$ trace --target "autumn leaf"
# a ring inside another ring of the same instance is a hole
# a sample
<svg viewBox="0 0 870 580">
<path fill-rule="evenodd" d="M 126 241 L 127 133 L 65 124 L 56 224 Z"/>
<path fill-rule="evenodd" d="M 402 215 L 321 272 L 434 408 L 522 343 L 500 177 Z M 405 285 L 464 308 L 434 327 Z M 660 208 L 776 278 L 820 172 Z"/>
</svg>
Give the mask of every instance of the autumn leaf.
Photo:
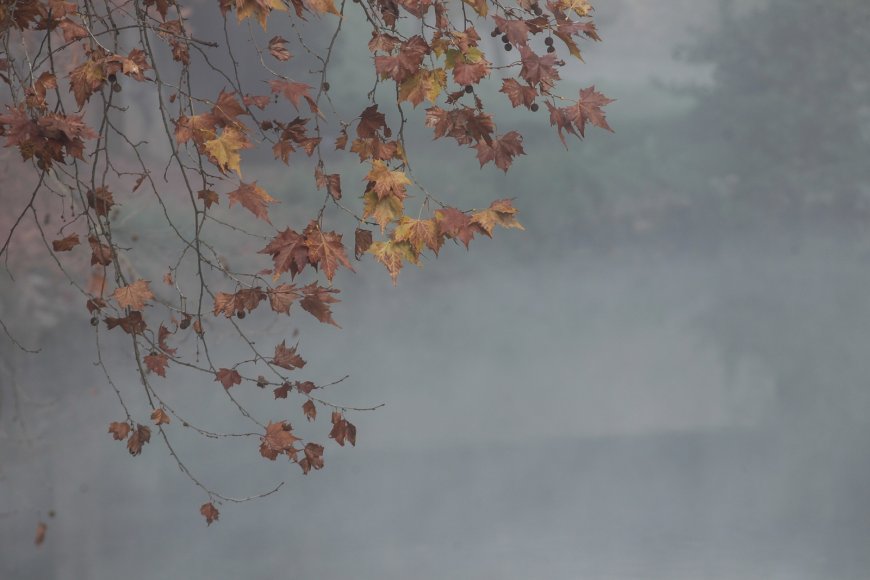
<svg viewBox="0 0 870 580">
<path fill-rule="evenodd" d="M 521 105 L 530 108 L 538 94 L 537 90 L 532 86 L 520 84 L 516 79 L 511 78 L 503 79 L 502 87 L 499 91 L 506 94 L 510 100 L 513 107 L 515 108 Z"/>
<path fill-rule="evenodd" d="M 525 154 L 522 143 L 522 137 L 517 131 L 512 131 L 502 136 L 493 139 L 491 144 L 484 141 L 478 142 L 476 146 L 478 158 L 481 168 L 487 163 L 493 161 L 497 167 L 501 169 L 505 172 L 509 169 L 514 157 Z"/>
<path fill-rule="evenodd" d="M 470 242 L 476 233 L 481 231 L 480 227 L 476 224 L 472 223 L 470 216 L 455 208 L 448 207 L 435 211 L 435 219 L 438 225 L 439 234 L 452 239 L 458 239 L 468 248 Z"/>
<path fill-rule="evenodd" d="M 113 439 L 118 440 L 122 440 L 126 439 L 131 429 L 130 424 L 126 422 L 112 422 L 109 426 L 108 432 L 113 435 Z"/>
<path fill-rule="evenodd" d="M 257 19 L 264 31 L 267 27 L 267 18 L 271 10 L 287 11 L 287 9 L 281 0 L 235 0 L 235 5 L 237 9 L 237 18 L 239 22 L 249 18 Z"/>
<path fill-rule="evenodd" d="M 301 98 L 311 99 L 309 92 L 312 88 L 310 85 L 303 83 L 281 79 L 274 79 L 269 81 L 272 93 L 276 94 L 280 94 L 286 99 L 292 103 L 294 107 L 298 110 Z"/>
<path fill-rule="evenodd" d="M 230 126 L 224 128 L 220 136 L 204 142 L 204 146 L 209 155 L 212 162 L 223 172 L 230 170 L 234 171 L 241 177 L 240 160 L 241 160 L 239 152 L 243 149 L 248 149 L 253 148 L 253 145 L 242 132 Z"/>
<path fill-rule="evenodd" d="M 258 218 L 271 224 L 268 214 L 268 206 L 278 202 L 265 191 L 259 187 L 256 181 L 249 184 L 242 182 L 236 190 L 229 192 L 230 203 L 230 207 L 237 203 L 241 204 L 243 207 L 252 213 Z"/>
<path fill-rule="evenodd" d="M 308 4 L 314 12 L 321 13 L 328 13 L 338 15 L 340 14 L 336 7 L 335 8 L 334 0 L 307 0 Z"/>
<path fill-rule="evenodd" d="M 155 353 L 145 356 L 143 360 L 149 372 L 152 372 L 160 376 L 165 378 L 166 374 L 166 370 L 169 360 L 167 355 L 163 353 Z"/>
<path fill-rule="evenodd" d="M 424 247 L 428 247 L 437 255 L 443 243 L 443 239 L 438 230 L 438 225 L 434 220 L 428 219 L 414 219 L 406 216 L 401 219 L 399 224 L 393 232 L 393 239 L 397 242 L 409 242 L 416 254 L 420 253 Z"/>
<path fill-rule="evenodd" d="M 432 70 L 423 68 L 418 72 L 401 83 L 399 87 L 399 101 L 410 101 L 414 107 L 426 100 L 435 103 L 438 97 L 446 86 L 446 73 L 444 69 L 440 68 Z"/>
<path fill-rule="evenodd" d="M 374 242 L 368 250 L 368 253 L 372 254 L 378 262 L 384 265 L 391 277 L 394 286 L 397 285 L 397 277 L 405 261 L 415 264 L 418 264 L 418 259 L 410 242 L 397 242 L 393 240 L 385 242 Z"/>
<path fill-rule="evenodd" d="M 303 299 L 300 302 L 300 306 L 321 322 L 333 325 L 340 328 L 332 317 L 331 305 L 340 301 L 332 295 L 339 293 L 338 289 L 322 287 L 313 282 L 301 289 L 304 295 Z"/>
<path fill-rule="evenodd" d="M 275 36 L 268 42 L 268 48 L 271 55 L 276 59 L 283 62 L 289 60 L 292 56 L 285 46 L 288 41 L 280 36 Z"/>
<path fill-rule="evenodd" d="M 144 309 L 145 303 L 155 298 L 149 287 L 149 281 L 140 279 L 129 285 L 117 288 L 112 295 L 121 309 L 129 307 L 132 310 L 140 311 Z"/>
<path fill-rule="evenodd" d="M 268 289 L 267 294 L 270 304 L 271 309 L 278 313 L 290 314 L 290 308 L 293 302 L 301 298 L 301 294 L 296 290 L 295 285 L 281 284 L 273 289 Z"/>
<path fill-rule="evenodd" d="M 364 218 L 373 217 L 380 227 L 382 233 L 390 222 L 400 219 L 404 212 L 404 206 L 403 197 L 392 195 L 381 198 L 372 188 L 363 195 L 364 208 L 363 215 Z"/>
<path fill-rule="evenodd" d="M 498 225 L 502 227 L 524 230 L 524 228 L 517 220 L 516 215 L 518 211 L 509 199 L 501 199 L 493 202 L 487 209 L 474 213 L 471 219 L 472 223 L 479 225 L 484 233 L 490 237 L 495 226 Z"/>
<path fill-rule="evenodd" d="M 215 507 L 213 503 L 209 502 L 202 505 L 200 509 L 201 514 L 206 520 L 208 525 L 219 519 L 219 510 Z"/>
<path fill-rule="evenodd" d="M 297 368 L 301 368 L 305 366 L 306 362 L 301 356 L 296 353 L 297 345 L 289 348 L 287 348 L 284 340 L 282 343 L 278 344 L 275 349 L 274 356 L 271 362 L 276 365 L 289 370 L 293 370 Z"/>
<path fill-rule="evenodd" d="M 288 395 L 292 388 L 292 384 L 285 382 L 280 386 L 273 390 L 274 398 L 276 399 L 281 398 L 286 399 Z"/>
<path fill-rule="evenodd" d="M 354 251 L 355 259 L 359 260 L 362 255 L 366 252 L 373 242 L 372 231 L 360 228 L 355 229 L 355 246 Z"/>
<path fill-rule="evenodd" d="M 241 384 L 242 379 L 240 374 L 234 369 L 220 368 L 215 374 L 215 381 L 221 382 L 225 389 L 228 389 L 235 385 Z"/>
<path fill-rule="evenodd" d="M 264 247 L 258 253 L 271 255 L 274 266 L 273 278 L 277 280 L 282 273 L 290 271 L 292 279 L 309 264 L 308 249 L 305 236 L 289 228 L 280 232 Z"/>
<path fill-rule="evenodd" d="M 322 231 L 316 221 L 312 221 L 305 231 L 305 243 L 308 248 L 308 258 L 311 263 L 322 267 L 328 281 L 332 281 L 339 264 L 354 272 L 354 270 L 346 254 L 341 240 L 342 236 L 334 232 L 326 232 Z"/>
<path fill-rule="evenodd" d="M 72 250 L 76 246 L 80 244 L 79 236 L 74 233 L 61 239 L 55 240 L 52 241 L 52 249 L 56 252 L 63 252 Z"/>
<path fill-rule="evenodd" d="M 311 469 L 318 470 L 324 467 L 323 456 L 324 449 L 321 445 L 313 443 L 307 443 L 304 448 L 304 458 L 298 462 L 304 474 L 308 474 Z"/>
<path fill-rule="evenodd" d="M 301 439 L 293 435 L 291 425 L 285 421 L 278 422 L 269 422 L 266 428 L 265 435 L 261 436 L 260 454 L 264 457 L 274 461 L 279 454 L 287 454 L 289 458 L 296 454 L 292 444 Z"/>
<path fill-rule="evenodd" d="M 356 427 L 345 419 L 340 411 L 333 411 L 331 419 L 333 426 L 331 431 L 328 437 L 335 440 L 340 446 L 344 446 L 346 441 L 355 447 L 356 439 Z"/>
<path fill-rule="evenodd" d="M 170 424 L 170 419 L 169 415 L 165 412 L 163 408 L 156 408 L 151 414 L 151 418 L 153 422 L 157 425 L 166 424 Z"/>
<path fill-rule="evenodd" d="M 332 198 L 337 201 L 341 199 L 342 195 L 340 179 L 340 174 L 326 174 L 318 167 L 315 173 L 316 188 L 321 189 L 326 186 L 327 191 Z"/>
<path fill-rule="evenodd" d="M 149 427 L 137 423 L 136 427 L 127 442 L 128 451 L 133 456 L 137 456 L 141 453 L 143 445 L 150 442 L 151 432 Z"/>
<path fill-rule="evenodd" d="M 376 160 L 372 162 L 372 168 L 364 178 L 372 184 L 370 189 L 376 193 L 379 199 L 392 196 L 403 199 L 407 196 L 406 191 L 406 186 L 412 183 L 405 173 L 400 170 L 390 170 L 383 161 Z"/>
<path fill-rule="evenodd" d="M 208 189 L 204 189 L 197 192 L 197 197 L 203 201 L 206 209 L 209 209 L 212 205 L 219 204 L 219 198 L 216 192 L 212 190 Z"/>
<path fill-rule="evenodd" d="M 309 400 L 302 405 L 303 412 L 308 421 L 313 421 L 316 419 L 317 413 L 316 407 L 313 401 Z"/>
<path fill-rule="evenodd" d="M 100 187 L 93 190 L 89 190 L 86 197 L 87 197 L 88 205 L 95 210 L 96 214 L 100 216 L 107 216 L 114 203 L 112 192 L 104 187 Z"/>
</svg>

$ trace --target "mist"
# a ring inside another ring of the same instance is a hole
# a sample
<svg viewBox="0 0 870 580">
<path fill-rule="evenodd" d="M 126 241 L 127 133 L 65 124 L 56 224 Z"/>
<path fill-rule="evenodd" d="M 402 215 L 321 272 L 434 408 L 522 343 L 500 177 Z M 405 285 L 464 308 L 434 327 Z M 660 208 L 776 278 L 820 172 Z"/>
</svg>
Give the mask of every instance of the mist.
<svg viewBox="0 0 870 580">
<path fill-rule="evenodd" d="M 587 46 L 575 79 L 618 100 L 607 108 L 614 134 L 597 131 L 564 149 L 545 119 L 515 116 L 530 151 L 506 174 L 415 135 L 426 153 L 414 168 L 423 181 L 457 199 L 514 198 L 527 231 L 501 231 L 495 239 L 444 248 L 439 258 L 401 272 L 397 286 L 371 261 L 337 277 L 342 302 L 333 309 L 341 329 L 297 319 L 267 327 L 256 340 L 280 340 L 298 328 L 312 381 L 337 381 L 328 394 L 346 406 L 384 406 L 352 415 L 359 432 L 356 448 L 327 445 L 325 469 L 303 476 L 296 465 L 262 460 L 251 441 L 212 441 L 180 434 L 176 451 L 203 477 L 231 496 L 254 496 L 284 482 L 277 494 L 222 509 L 220 521 L 207 528 L 197 510 L 203 498 L 156 439 L 135 459 L 104 431 L 120 412 L 114 392 L 97 366 L 88 320 L 31 322 L 9 331 L 43 352 L 28 356 L 0 334 L 0 578 L 148 578 L 449 579 L 859 580 L 870 571 L 870 246 L 867 230 L 870 205 L 870 75 L 866 66 L 870 10 L 859 0 L 744 1 L 616 0 L 595 6 L 602 43 Z M 177 370 L 160 393 L 198 423 L 243 429 L 244 421 L 200 374 Z M 104 356 L 117 376 L 136 382 L 130 354 L 109 343 Z M 277 420 L 282 410 L 253 390 L 237 395 L 252 410 Z M 21 306 L 13 283 L 2 278 L 0 320 Z M 34 547 L 33 532 L 38 520 L 49 523 L 45 545 Z M 127 233 L 157 238 L 131 216 Z M 28 272 L 23 279 L 38 287 L 46 272 Z M 805 55 L 842 55 L 837 63 Z M 838 38 L 806 36 L 821 28 Z"/>
</svg>

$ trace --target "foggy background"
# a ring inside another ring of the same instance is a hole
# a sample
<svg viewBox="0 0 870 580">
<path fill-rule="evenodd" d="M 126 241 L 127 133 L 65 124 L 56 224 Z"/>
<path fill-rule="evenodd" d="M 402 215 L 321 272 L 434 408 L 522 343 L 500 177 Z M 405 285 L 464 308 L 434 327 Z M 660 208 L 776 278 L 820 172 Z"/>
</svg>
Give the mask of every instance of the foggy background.
<svg viewBox="0 0 870 580">
<path fill-rule="evenodd" d="M 95 366 L 93 338 L 79 305 L 52 299 L 50 272 L 28 271 L 15 284 L 0 278 L 0 316 L 25 344 L 42 347 L 40 356 L 25 355 L 0 335 L 0 578 L 9 578 L 578 579 L 865 579 L 870 577 L 870 238 L 866 233 L 870 214 L 870 7 L 865 0 L 609 1 L 595 5 L 602 43 L 582 46 L 586 63 L 573 69 L 565 88 L 593 85 L 616 101 L 606 109 L 614 134 L 593 130 L 564 150 L 544 114 L 518 114 L 490 94 L 499 123 L 522 131 L 529 155 L 517 158 L 507 176 L 420 130 L 414 170 L 421 180 L 466 208 L 513 196 L 527 231 L 498 231 L 494 239 L 445 248 L 437 262 L 403 270 L 395 289 L 383 269 L 368 259 L 337 281 L 343 302 L 333 309 L 341 330 L 292 317 L 288 328 L 269 328 L 262 336 L 279 337 L 299 327 L 309 375 L 324 383 L 350 374 L 328 397 L 349 405 L 387 404 L 375 412 L 350 414 L 359 432 L 356 449 L 326 444 L 325 469 L 303 476 L 297 465 L 262 460 L 252 440 L 215 442 L 178 433 L 178 449 L 192 469 L 225 494 L 246 497 L 286 481 L 279 493 L 247 504 L 221 506 L 221 520 L 208 528 L 198 511 L 204 495 L 179 472 L 157 436 L 136 459 L 104 431 L 122 415 L 113 392 Z M 238 419 L 209 381 L 171 367 L 161 393 L 203 424 L 231 426 Z M 265 417 L 284 418 L 298 409 L 248 390 L 239 398 Z M 356 89 L 356 68 L 338 61 L 332 92 L 337 103 Z M 108 350 L 115 379 L 136 381 L 127 352 Z M 127 233 L 159 245 L 160 233 L 133 215 Z M 287 187 L 294 173 L 279 167 L 257 177 L 274 188 Z M 32 545 L 36 522 L 49 523 L 44 546 Z M 343 43 L 359 43 L 369 31 L 350 29 Z M 40 315 L 14 317 L 36 307 Z"/>
</svg>

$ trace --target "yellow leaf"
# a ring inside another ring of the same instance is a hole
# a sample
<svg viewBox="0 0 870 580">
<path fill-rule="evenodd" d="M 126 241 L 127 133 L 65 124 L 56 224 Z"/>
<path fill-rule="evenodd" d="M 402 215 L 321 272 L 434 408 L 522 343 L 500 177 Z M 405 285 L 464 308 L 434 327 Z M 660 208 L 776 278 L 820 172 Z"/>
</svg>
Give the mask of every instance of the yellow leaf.
<svg viewBox="0 0 870 580">
<path fill-rule="evenodd" d="M 418 73 L 407 79 L 399 86 L 399 97 L 400 101 L 409 100 L 416 108 L 424 99 L 434 103 L 446 86 L 446 72 L 441 67 L 434 70 L 421 69 Z"/>
<path fill-rule="evenodd" d="M 113 296 L 121 308 L 129 307 L 133 310 L 141 311 L 144 307 L 146 302 L 153 299 L 154 296 L 149 287 L 149 281 L 139 279 L 130 285 L 118 288 L 114 291 Z"/>
<path fill-rule="evenodd" d="M 386 242 L 376 242 L 371 245 L 367 252 L 373 255 L 378 262 L 382 263 L 390 274 L 394 287 L 397 283 L 397 277 L 403 266 L 404 261 L 418 265 L 418 260 L 409 242 L 396 242 L 392 240 Z"/>
<path fill-rule="evenodd" d="M 322 13 L 329 13 L 333 14 L 338 15 L 340 14 L 335 5 L 333 0 L 308 0 L 308 4 L 315 12 Z"/>
<path fill-rule="evenodd" d="M 372 190 L 368 190 L 363 196 L 364 206 L 364 219 L 372 215 L 381 228 L 381 232 L 383 232 L 387 224 L 400 218 L 404 212 L 404 208 L 403 199 L 394 195 L 389 195 L 380 199 L 377 193 Z"/>
<path fill-rule="evenodd" d="M 398 197 L 400 200 L 407 196 L 405 186 L 411 184 L 411 180 L 401 171 L 394 171 L 389 169 L 383 161 L 376 160 L 372 162 L 372 168 L 365 178 L 374 184 L 372 190 L 377 194 L 378 198 L 382 198 L 390 196 Z"/>
<path fill-rule="evenodd" d="M 237 12 L 237 19 L 240 22 L 248 18 L 255 17 L 259 22 L 265 31 L 266 25 L 267 18 L 271 10 L 275 10 L 286 11 L 287 9 L 280 0 L 236 0 Z"/>
<path fill-rule="evenodd" d="M 471 223 L 479 225 L 483 229 L 487 236 L 491 236 L 493 230 L 496 225 L 503 227 L 524 230 L 524 228 L 518 221 L 516 217 L 518 210 L 514 208 L 510 200 L 504 199 L 494 201 L 489 208 L 477 212 L 472 215 Z"/>
<path fill-rule="evenodd" d="M 411 218 L 404 216 L 393 233 L 393 239 L 397 242 L 406 242 L 410 243 L 416 255 L 419 255 L 424 246 L 429 248 L 437 255 L 443 243 L 443 237 L 439 236 L 437 224 L 434 220 L 430 219 L 423 220 Z"/>
<path fill-rule="evenodd" d="M 239 150 L 252 148 L 253 146 L 244 134 L 235 128 L 227 126 L 223 131 L 219 137 L 205 142 L 204 145 L 206 150 L 212 158 L 212 162 L 223 172 L 227 170 L 233 170 L 241 177 Z"/>
</svg>

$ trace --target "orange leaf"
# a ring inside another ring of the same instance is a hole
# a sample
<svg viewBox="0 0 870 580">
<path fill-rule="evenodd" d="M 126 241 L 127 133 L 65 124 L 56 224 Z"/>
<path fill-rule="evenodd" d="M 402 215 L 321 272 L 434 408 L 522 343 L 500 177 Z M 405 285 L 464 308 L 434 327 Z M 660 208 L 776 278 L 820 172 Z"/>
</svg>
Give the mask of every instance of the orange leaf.
<svg viewBox="0 0 870 580">
<path fill-rule="evenodd" d="M 121 308 L 131 308 L 131 310 L 140 311 L 144 308 L 146 302 L 155 298 L 148 285 L 149 281 L 139 279 L 131 285 L 118 288 L 114 291 L 113 296 Z"/>
</svg>

